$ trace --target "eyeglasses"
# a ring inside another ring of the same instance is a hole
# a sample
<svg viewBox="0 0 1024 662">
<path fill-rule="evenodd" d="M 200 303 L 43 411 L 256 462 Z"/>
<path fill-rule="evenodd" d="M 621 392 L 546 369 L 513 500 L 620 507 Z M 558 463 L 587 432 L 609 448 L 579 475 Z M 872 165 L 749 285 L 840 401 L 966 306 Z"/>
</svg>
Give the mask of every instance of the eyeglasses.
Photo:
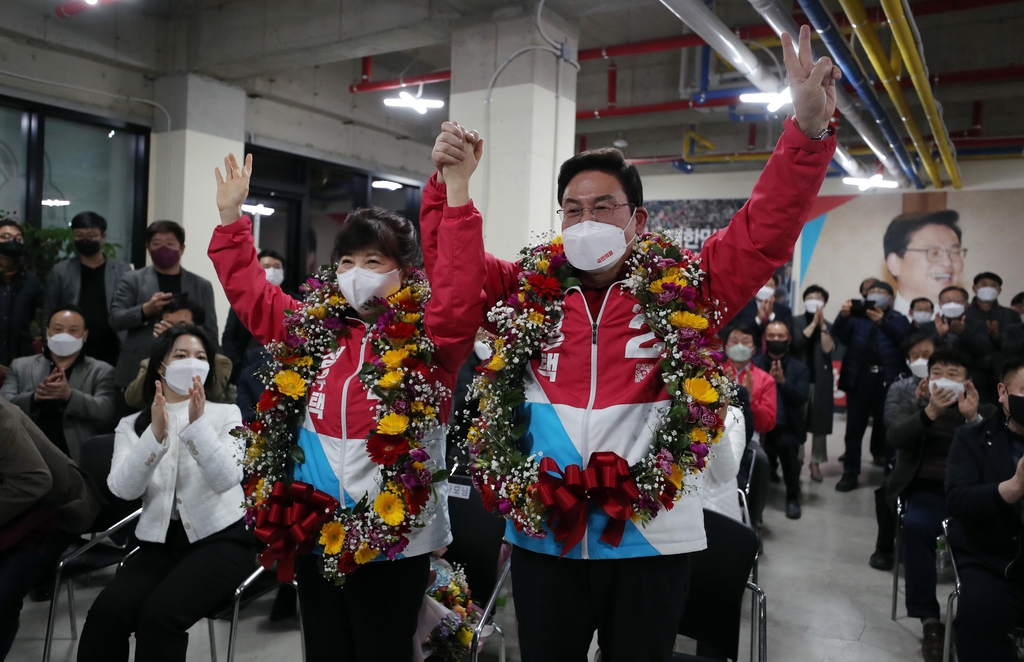
<svg viewBox="0 0 1024 662">
<path fill-rule="evenodd" d="M 929 263 L 938 263 L 944 254 L 950 261 L 961 260 L 966 256 L 968 249 L 960 247 L 945 249 L 938 247 L 933 246 L 922 248 L 906 248 L 907 252 L 924 252 Z"/>
<path fill-rule="evenodd" d="M 9 241 L 15 241 L 21 243 L 25 243 L 22 234 L 10 233 L 0 233 L 0 241 L 6 242 Z"/>
<path fill-rule="evenodd" d="M 594 219 L 600 222 L 610 222 L 614 217 L 615 213 L 619 208 L 624 207 L 635 208 L 636 205 L 631 203 L 621 204 L 613 204 L 603 203 L 590 207 L 570 206 L 557 210 L 557 214 L 564 220 L 574 222 L 580 220 L 583 216 L 585 211 L 590 211 Z"/>
</svg>

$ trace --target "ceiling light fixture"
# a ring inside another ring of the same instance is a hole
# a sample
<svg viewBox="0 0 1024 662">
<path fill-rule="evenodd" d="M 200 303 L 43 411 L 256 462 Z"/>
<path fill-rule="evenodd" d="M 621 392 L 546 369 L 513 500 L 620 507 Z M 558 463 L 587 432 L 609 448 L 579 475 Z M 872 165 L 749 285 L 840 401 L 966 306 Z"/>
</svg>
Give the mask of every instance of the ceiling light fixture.
<svg viewBox="0 0 1024 662">
<path fill-rule="evenodd" d="M 68 200 L 56 199 L 44 199 L 41 204 L 44 206 L 57 207 L 68 206 L 72 203 Z"/>
<path fill-rule="evenodd" d="M 113 138 L 115 135 L 115 130 L 111 130 L 108 134 L 108 138 Z"/>
<path fill-rule="evenodd" d="M 403 188 L 402 184 L 388 180 L 376 180 L 372 182 L 372 188 L 379 189 L 384 189 L 392 191 L 398 190 Z"/>
<path fill-rule="evenodd" d="M 392 98 L 383 99 L 384 104 L 389 107 L 401 107 L 414 109 L 420 114 L 426 114 L 428 109 L 438 109 L 444 107 L 444 101 L 428 99 L 417 98 L 405 91 L 400 91 L 398 99 Z"/>
<path fill-rule="evenodd" d="M 92 5 L 96 5 L 97 4 L 99 0 L 85 0 L 86 4 Z"/>
<path fill-rule="evenodd" d="M 261 204 L 254 205 L 242 204 L 242 211 L 244 212 L 262 216 L 269 216 L 275 213 L 275 209 L 267 207 L 260 203 Z"/>
<path fill-rule="evenodd" d="M 628 146 L 628 142 L 624 138 L 620 137 L 613 141 L 613 146 L 618 149 L 626 149 Z"/>
<path fill-rule="evenodd" d="M 768 93 L 762 92 L 741 94 L 739 100 L 743 103 L 767 104 L 767 111 L 773 113 L 777 111 L 783 106 L 792 103 L 790 88 L 786 87 L 782 92 L 774 93 Z"/>
<path fill-rule="evenodd" d="M 848 177 L 843 177 L 843 183 L 852 186 L 858 186 L 861 191 L 865 191 L 871 188 L 890 188 L 888 189 L 898 188 L 899 183 L 891 180 L 885 180 L 881 174 L 876 174 L 871 177 L 866 179 L 862 178 Z"/>
</svg>

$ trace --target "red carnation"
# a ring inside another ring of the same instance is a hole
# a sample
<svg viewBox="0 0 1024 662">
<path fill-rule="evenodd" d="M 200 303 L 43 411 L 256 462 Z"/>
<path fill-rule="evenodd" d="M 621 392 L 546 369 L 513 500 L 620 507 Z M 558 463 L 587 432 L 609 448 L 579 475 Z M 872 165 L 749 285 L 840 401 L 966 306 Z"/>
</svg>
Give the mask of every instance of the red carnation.
<svg viewBox="0 0 1024 662">
<path fill-rule="evenodd" d="M 419 514 L 423 506 L 425 506 L 429 498 L 430 492 L 429 488 L 421 486 L 413 488 L 408 491 L 408 509 L 410 514 L 414 516 Z"/>
<path fill-rule="evenodd" d="M 271 409 L 277 405 L 281 400 L 281 395 L 275 391 L 267 389 L 262 394 L 257 404 L 257 411 L 266 411 Z"/>
<path fill-rule="evenodd" d="M 359 566 L 354 559 L 354 554 L 350 551 L 345 551 L 338 560 L 338 572 L 343 575 L 351 573 L 357 570 Z"/>
<path fill-rule="evenodd" d="M 494 512 L 496 509 L 496 498 L 493 489 L 487 484 L 480 482 L 478 486 L 483 507 L 489 512 Z"/>
<path fill-rule="evenodd" d="M 253 432 L 258 434 L 264 430 L 264 425 L 260 421 L 255 421 L 249 425 L 249 430 Z"/>
<path fill-rule="evenodd" d="M 394 322 L 384 327 L 384 333 L 388 338 L 395 339 L 406 339 L 412 337 L 416 332 L 416 328 L 414 325 L 404 322 Z"/>
<path fill-rule="evenodd" d="M 403 437 L 395 435 L 374 434 L 367 442 L 367 451 L 371 460 L 376 463 L 389 466 L 395 463 L 399 457 L 409 452 L 408 441 Z"/>
<path fill-rule="evenodd" d="M 532 290 L 540 297 L 545 298 L 554 298 L 562 295 L 562 287 L 560 282 L 556 279 L 552 277 L 539 274 L 534 274 L 527 277 L 527 282 Z"/>
</svg>

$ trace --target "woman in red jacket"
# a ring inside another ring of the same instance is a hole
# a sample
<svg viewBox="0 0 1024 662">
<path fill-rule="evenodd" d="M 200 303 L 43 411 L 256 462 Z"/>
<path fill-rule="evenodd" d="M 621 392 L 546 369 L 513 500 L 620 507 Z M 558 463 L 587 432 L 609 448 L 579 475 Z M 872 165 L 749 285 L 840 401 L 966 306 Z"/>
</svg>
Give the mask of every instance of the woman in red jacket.
<svg viewBox="0 0 1024 662">
<path fill-rule="evenodd" d="M 247 442 L 247 504 L 257 537 L 268 545 L 260 558 L 266 566 L 276 560 L 280 574 L 295 564 L 308 660 L 409 661 L 419 608 L 429 577 L 429 553 L 451 542 L 446 503 L 444 430 L 457 373 L 473 345 L 473 329 L 455 320 L 482 315 L 482 294 L 453 286 L 456 277 L 483 283 L 481 228 L 470 223 L 450 222 L 435 230 L 440 256 L 433 273 L 433 293 L 419 267 L 423 260 L 415 231 L 408 219 L 378 208 L 353 211 L 342 225 L 334 243 L 335 267 L 324 268 L 305 282 L 306 300 L 297 301 L 267 280 L 257 260 L 250 220 L 241 213 L 251 173 L 251 154 L 241 167 L 233 155 L 225 159 L 226 176 L 217 171 L 218 203 L 222 224 L 216 229 L 208 251 L 233 309 L 258 341 L 266 344 L 276 359 L 263 380 L 268 387 L 257 407 L 257 421 L 242 433 Z M 480 252 L 477 269 L 455 269 L 454 253 Z M 304 507 L 304 515 L 290 521 L 281 513 Z M 296 526 L 303 527 L 305 538 L 294 540 Z"/>
</svg>

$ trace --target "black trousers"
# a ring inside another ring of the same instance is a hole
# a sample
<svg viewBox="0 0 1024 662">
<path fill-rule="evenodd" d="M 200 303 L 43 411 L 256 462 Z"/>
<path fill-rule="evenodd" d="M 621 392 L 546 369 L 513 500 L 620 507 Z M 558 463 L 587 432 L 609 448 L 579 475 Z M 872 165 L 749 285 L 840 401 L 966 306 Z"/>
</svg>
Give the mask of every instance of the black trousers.
<svg viewBox="0 0 1024 662">
<path fill-rule="evenodd" d="M 847 393 L 847 425 L 845 439 L 845 448 L 844 473 L 859 475 L 861 471 L 862 441 L 870 417 L 874 422 L 872 440 L 878 434 L 878 440 L 884 440 L 884 409 L 886 394 L 883 372 L 874 373 L 862 371 L 853 389 Z M 878 449 L 871 448 L 873 453 Z M 884 453 L 884 447 L 879 453 Z"/>
<path fill-rule="evenodd" d="M 186 660 L 189 628 L 228 600 L 236 588 L 255 568 L 256 542 L 241 520 L 221 531 L 191 544 L 179 520 L 172 520 L 164 543 L 140 542 L 140 551 L 129 560 L 96 599 L 89 611 L 80 641 L 77 658 L 79 662 L 110 662 L 127 661 L 129 654 L 129 634 L 135 633 L 137 662 Z"/>
<path fill-rule="evenodd" d="M 308 662 L 409 662 L 412 658 L 419 611 L 430 580 L 430 559 L 428 554 L 392 561 L 370 562 L 349 575 L 341 588 L 321 576 L 318 556 L 306 555 L 296 559 L 296 571 Z"/>
<path fill-rule="evenodd" d="M 752 440 L 747 443 L 747 450 L 754 449 L 753 460 L 754 466 L 753 473 L 750 474 L 751 455 L 745 451 L 742 458 L 739 472 L 737 478 L 739 487 L 745 489 L 748 475 L 750 475 L 750 486 L 748 498 L 748 508 L 752 522 L 756 527 L 761 525 L 764 510 L 770 485 L 771 470 L 769 457 L 758 441 Z"/>
<path fill-rule="evenodd" d="M 1017 662 L 1015 644 L 1008 634 L 1012 628 L 1024 625 L 1024 588 L 1013 584 L 984 567 L 968 564 L 959 568 L 961 580 L 961 591 L 955 621 L 957 656 L 960 662 Z"/>
<path fill-rule="evenodd" d="M 76 536 L 60 531 L 54 531 L 30 548 L 14 547 L 8 550 L 0 551 L 0 661 L 5 659 L 13 643 L 19 627 L 19 618 L 24 598 L 32 589 L 49 576 L 52 584 L 52 574 L 63 552 Z"/>
<path fill-rule="evenodd" d="M 770 459 L 779 463 L 782 468 L 787 500 L 798 499 L 801 491 L 800 486 L 800 474 L 802 466 L 799 457 L 799 450 L 807 436 L 799 437 L 789 431 L 775 429 L 766 434 L 765 449 Z"/>
<path fill-rule="evenodd" d="M 514 547 L 512 557 L 513 592 L 523 662 L 584 662 L 596 629 L 603 662 L 665 662 L 670 659 L 687 598 L 690 581 L 690 557 L 685 554 L 611 560 L 563 559 Z"/>
</svg>

